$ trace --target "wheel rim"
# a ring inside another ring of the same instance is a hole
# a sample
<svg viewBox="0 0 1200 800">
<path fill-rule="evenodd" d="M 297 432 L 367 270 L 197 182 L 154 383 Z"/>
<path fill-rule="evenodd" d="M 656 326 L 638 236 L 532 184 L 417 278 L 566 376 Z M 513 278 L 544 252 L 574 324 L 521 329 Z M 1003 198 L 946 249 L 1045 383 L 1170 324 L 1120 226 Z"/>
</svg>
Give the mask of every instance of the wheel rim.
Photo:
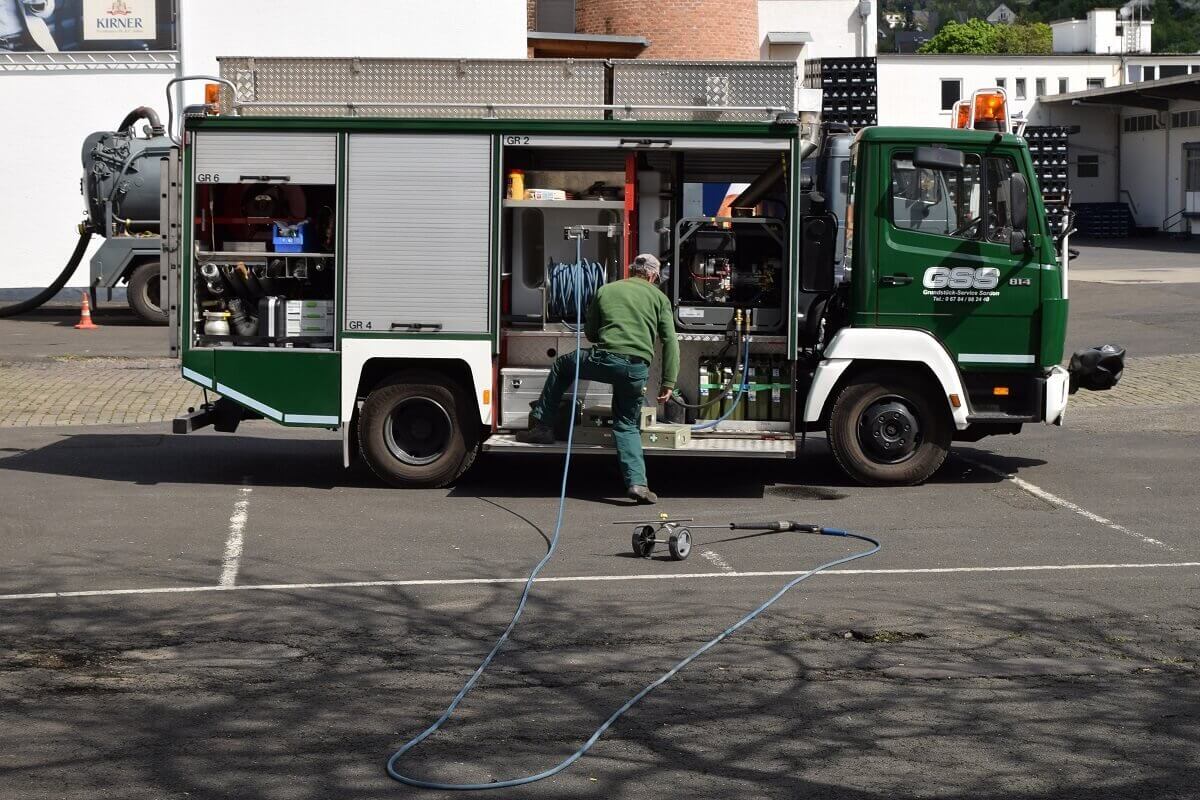
<svg viewBox="0 0 1200 800">
<path fill-rule="evenodd" d="M 681 558 L 685 558 L 690 552 L 691 547 L 690 532 L 686 530 L 682 530 L 677 533 L 676 549 Z"/>
<path fill-rule="evenodd" d="M 393 456 L 405 464 L 416 466 L 428 465 L 442 456 L 449 447 L 453 426 L 449 413 L 441 404 L 432 399 L 424 397 L 411 397 L 403 400 L 392 410 L 384 426 L 385 438 L 388 449 Z"/>
<path fill-rule="evenodd" d="M 904 462 L 913 456 L 922 441 L 922 431 L 916 414 L 905 399 L 892 394 L 876 400 L 864 410 L 860 417 L 858 427 L 858 438 L 863 451 L 873 462 L 884 464 L 894 464 Z"/>
</svg>

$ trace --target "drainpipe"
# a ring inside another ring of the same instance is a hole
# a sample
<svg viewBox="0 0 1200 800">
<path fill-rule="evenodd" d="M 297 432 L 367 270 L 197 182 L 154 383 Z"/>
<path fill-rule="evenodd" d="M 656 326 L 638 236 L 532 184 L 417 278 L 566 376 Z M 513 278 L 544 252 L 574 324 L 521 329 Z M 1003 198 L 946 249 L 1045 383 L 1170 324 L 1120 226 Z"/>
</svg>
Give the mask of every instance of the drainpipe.
<svg viewBox="0 0 1200 800">
<path fill-rule="evenodd" d="M 868 20 L 872 12 L 872 7 L 871 0 L 859 0 L 857 11 L 860 18 L 860 51 L 859 56 L 865 58 L 868 54 Z"/>
</svg>

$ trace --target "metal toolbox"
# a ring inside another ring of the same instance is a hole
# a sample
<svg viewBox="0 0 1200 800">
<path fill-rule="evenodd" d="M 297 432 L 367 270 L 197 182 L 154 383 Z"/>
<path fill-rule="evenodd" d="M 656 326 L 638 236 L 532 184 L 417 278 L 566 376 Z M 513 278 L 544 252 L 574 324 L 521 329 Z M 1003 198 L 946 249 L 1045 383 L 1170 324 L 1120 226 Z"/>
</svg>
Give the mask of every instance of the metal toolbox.
<svg viewBox="0 0 1200 800">
<path fill-rule="evenodd" d="M 528 416 L 532 404 L 538 400 L 549 373 L 549 369 L 527 368 L 503 368 L 500 372 L 501 427 L 512 429 L 528 429 Z M 612 398 L 611 386 L 600 382 L 580 381 L 579 398 L 587 406 L 611 406 Z M 569 387 L 565 396 L 569 401 L 570 391 Z"/>
</svg>

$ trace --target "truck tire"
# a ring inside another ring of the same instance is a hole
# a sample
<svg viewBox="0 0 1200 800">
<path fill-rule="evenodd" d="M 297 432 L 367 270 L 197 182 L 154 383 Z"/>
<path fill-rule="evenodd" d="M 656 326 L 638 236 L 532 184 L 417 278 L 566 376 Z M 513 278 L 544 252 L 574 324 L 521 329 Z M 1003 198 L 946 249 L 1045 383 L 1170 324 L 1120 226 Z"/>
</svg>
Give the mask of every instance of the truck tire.
<svg viewBox="0 0 1200 800">
<path fill-rule="evenodd" d="M 847 475 L 865 485 L 914 485 L 924 482 L 939 468 L 948 453 L 953 433 L 952 419 L 939 395 L 921 377 L 896 370 L 877 370 L 855 377 L 838 394 L 829 418 L 828 440 L 836 462 Z"/>
<path fill-rule="evenodd" d="M 159 261 L 143 261 L 133 267 L 127 281 L 127 297 L 130 308 L 142 319 L 153 324 L 166 324 L 167 314 L 160 304 L 160 284 Z"/>
<path fill-rule="evenodd" d="M 451 483 L 468 469 L 473 462 L 477 451 L 478 429 L 461 388 L 443 376 L 433 372 L 415 371 L 396 376 L 372 390 L 363 404 L 358 425 L 359 450 L 372 471 L 384 482 L 399 488 L 441 488 Z"/>
</svg>

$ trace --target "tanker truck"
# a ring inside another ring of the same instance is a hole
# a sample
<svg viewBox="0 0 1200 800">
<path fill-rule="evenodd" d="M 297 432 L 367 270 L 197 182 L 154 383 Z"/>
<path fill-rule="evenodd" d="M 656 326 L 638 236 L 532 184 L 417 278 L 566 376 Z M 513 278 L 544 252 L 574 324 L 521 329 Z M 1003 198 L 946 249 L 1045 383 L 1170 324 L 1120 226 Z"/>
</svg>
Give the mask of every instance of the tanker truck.
<svg viewBox="0 0 1200 800">
<path fill-rule="evenodd" d="M 88 285 L 94 306 L 98 291 L 105 290 L 109 300 L 115 287 L 126 284 L 129 307 L 144 321 L 165 325 L 167 316 L 161 305 L 159 216 L 160 206 L 159 186 L 161 165 L 174 147 L 154 109 L 139 106 L 124 117 L 115 130 L 94 132 L 84 139 L 81 156 L 83 173 L 79 184 L 87 214 L 78 227 L 79 237 L 73 252 L 55 281 L 29 299 L 0 308 L 0 317 L 17 315 L 38 307 L 51 299 L 71 280 L 83 258 L 93 235 L 100 235 L 104 240 L 91 259 Z"/>
</svg>

